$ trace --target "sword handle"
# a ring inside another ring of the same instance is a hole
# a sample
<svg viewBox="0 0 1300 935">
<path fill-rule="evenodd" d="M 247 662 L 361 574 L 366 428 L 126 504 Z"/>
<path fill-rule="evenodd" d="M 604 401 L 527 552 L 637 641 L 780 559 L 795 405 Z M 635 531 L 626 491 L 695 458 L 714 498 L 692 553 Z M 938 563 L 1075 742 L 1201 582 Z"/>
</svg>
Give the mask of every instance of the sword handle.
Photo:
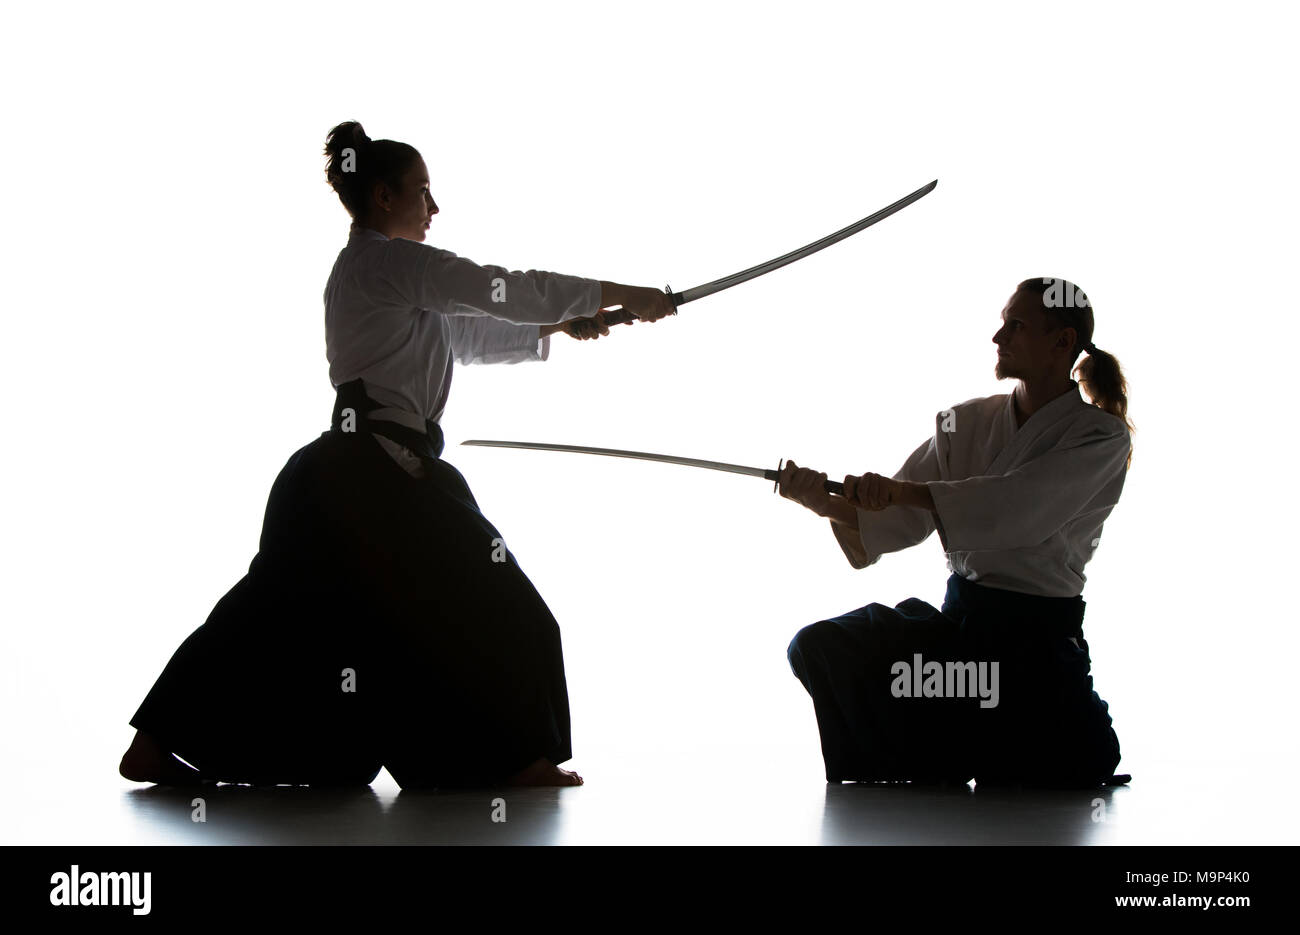
<svg viewBox="0 0 1300 935">
<path fill-rule="evenodd" d="M 828 479 L 824 484 L 824 489 L 829 493 L 843 496 L 843 483 L 838 481 L 833 481 Z M 767 472 L 774 480 L 773 493 L 779 491 L 779 483 L 780 475 L 783 469 L 784 459 L 779 460 L 777 469 L 773 472 Z"/>
<path fill-rule="evenodd" d="M 625 309 L 621 308 L 619 310 L 605 313 L 603 317 L 607 325 L 613 325 L 634 322 L 638 320 L 636 316 Z M 666 286 L 664 290 L 676 308 L 683 303 L 682 293 L 673 293 L 670 286 Z"/>
</svg>

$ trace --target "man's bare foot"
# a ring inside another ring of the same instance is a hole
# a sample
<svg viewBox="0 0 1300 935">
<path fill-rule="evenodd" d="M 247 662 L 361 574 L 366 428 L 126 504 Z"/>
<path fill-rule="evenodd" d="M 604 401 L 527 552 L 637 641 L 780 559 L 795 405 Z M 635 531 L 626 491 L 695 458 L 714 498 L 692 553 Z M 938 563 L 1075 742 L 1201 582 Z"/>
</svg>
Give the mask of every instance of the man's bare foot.
<svg viewBox="0 0 1300 935">
<path fill-rule="evenodd" d="M 519 786 L 575 786 L 584 784 L 583 778 L 575 772 L 557 767 L 542 757 L 506 781 L 506 785 Z"/>
<path fill-rule="evenodd" d="M 163 749 L 153 737 L 139 730 L 120 762 L 119 774 L 130 781 L 170 785 L 198 785 L 201 781 L 200 773 Z"/>
</svg>

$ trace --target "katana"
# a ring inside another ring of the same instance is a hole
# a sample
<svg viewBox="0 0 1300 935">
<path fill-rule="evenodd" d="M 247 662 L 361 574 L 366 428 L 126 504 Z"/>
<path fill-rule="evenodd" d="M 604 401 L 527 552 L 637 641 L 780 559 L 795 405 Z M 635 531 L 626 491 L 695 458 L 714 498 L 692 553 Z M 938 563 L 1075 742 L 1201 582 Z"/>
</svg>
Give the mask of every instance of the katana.
<svg viewBox="0 0 1300 935">
<path fill-rule="evenodd" d="M 777 491 L 784 458 L 780 460 L 775 470 L 706 460 L 643 452 L 607 448 L 528 442 L 474 439 L 463 441 L 461 445 L 541 450 L 610 456 L 655 461 L 758 477 L 774 482 L 773 492 Z M 824 485 L 826 492 L 843 495 L 843 483 L 827 480 Z"/>
<path fill-rule="evenodd" d="M 937 185 L 937 179 L 883 209 L 819 240 L 769 261 L 750 268 L 679 293 L 672 292 L 671 287 L 664 287 L 675 307 L 710 295 L 755 278 L 806 257 L 867 228 L 910 205 L 931 192 Z M 635 314 L 621 309 L 601 315 L 605 322 L 610 325 L 626 323 L 637 320 Z"/>
</svg>

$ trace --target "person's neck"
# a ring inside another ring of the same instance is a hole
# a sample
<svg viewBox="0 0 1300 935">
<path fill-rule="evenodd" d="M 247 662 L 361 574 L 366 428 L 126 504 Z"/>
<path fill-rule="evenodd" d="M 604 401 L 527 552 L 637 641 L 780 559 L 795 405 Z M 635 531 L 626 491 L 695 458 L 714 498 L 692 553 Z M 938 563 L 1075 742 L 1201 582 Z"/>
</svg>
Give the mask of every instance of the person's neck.
<svg viewBox="0 0 1300 935">
<path fill-rule="evenodd" d="M 1049 379 L 1032 381 L 1021 378 L 1013 394 L 1015 404 L 1018 427 L 1023 425 L 1035 412 L 1073 389 L 1073 382 L 1068 375 L 1063 376 L 1059 375 Z"/>
<path fill-rule="evenodd" d="M 400 235 L 390 220 L 386 217 L 382 217 L 375 219 L 369 219 L 359 222 L 354 222 L 354 226 L 378 232 L 391 240 Z"/>
</svg>

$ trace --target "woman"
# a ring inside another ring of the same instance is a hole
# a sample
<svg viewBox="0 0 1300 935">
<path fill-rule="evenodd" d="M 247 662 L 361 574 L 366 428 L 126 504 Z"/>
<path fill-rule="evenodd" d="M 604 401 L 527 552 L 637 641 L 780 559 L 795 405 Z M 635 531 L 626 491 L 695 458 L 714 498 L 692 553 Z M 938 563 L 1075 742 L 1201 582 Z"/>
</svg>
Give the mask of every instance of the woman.
<svg viewBox="0 0 1300 935">
<path fill-rule="evenodd" d="M 938 533 L 951 571 L 942 611 L 914 597 L 892 607 L 877 603 L 802 628 L 787 648 L 790 665 L 813 699 L 828 781 L 943 781 L 1091 787 L 1128 779 L 1112 776 L 1121 754 L 1107 705 L 1093 689 L 1088 646 L 1083 634 L 1085 566 L 1122 491 L 1132 451 L 1125 378 L 1115 357 L 1094 347 L 1092 309 L 1082 291 L 1065 280 L 1033 279 L 1021 282 L 1002 312 L 1003 323 L 992 338 L 998 349 L 995 376 L 1019 381 L 1012 393 L 972 399 L 937 414 L 934 435 L 918 447 L 892 479 L 874 473 L 845 477 L 843 497 L 825 492 L 826 474 L 787 464 L 780 481 L 782 493 L 831 521 L 831 528 L 853 567 L 862 568 Z M 1076 370 L 1092 401 L 1085 401 L 1070 374 Z"/>
<path fill-rule="evenodd" d="M 620 306 L 649 322 L 675 312 L 661 291 L 534 270 L 523 273 L 478 264 L 422 243 L 437 208 L 420 153 L 405 143 L 369 139 L 356 121 L 336 126 L 326 139 L 327 177 L 353 220 L 349 241 L 339 255 L 324 293 L 327 355 L 337 395 L 330 431 L 292 455 L 270 492 L 260 546 L 248 573 L 180 647 L 131 721 L 138 732 L 119 769 L 128 780 L 164 783 L 214 781 L 309 784 L 368 784 L 384 765 L 403 788 L 505 784 L 578 785 L 582 777 L 558 766 L 571 757 L 568 703 L 558 625 L 494 527 L 482 514 L 462 475 L 443 459 L 440 423 L 456 361 L 490 363 L 544 360 L 557 330 L 584 341 L 610 333 L 600 310 Z"/>
</svg>

